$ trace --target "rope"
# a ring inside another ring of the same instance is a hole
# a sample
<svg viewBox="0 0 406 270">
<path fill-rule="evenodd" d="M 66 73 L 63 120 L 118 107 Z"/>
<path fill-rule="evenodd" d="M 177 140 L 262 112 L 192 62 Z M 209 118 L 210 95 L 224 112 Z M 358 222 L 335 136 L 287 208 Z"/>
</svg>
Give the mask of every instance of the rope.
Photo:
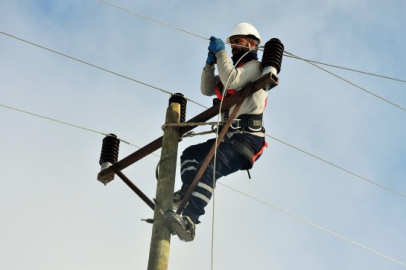
<svg viewBox="0 0 406 270">
<path fill-rule="evenodd" d="M 213 200 L 212 229 L 211 250 L 211 270 L 215 269 L 214 268 L 214 231 L 215 209 L 215 193 L 216 175 L 216 171 L 217 149 L 217 145 L 219 133 L 219 129 L 216 129 L 215 147 L 216 145 L 213 161 Z M 227 80 L 226 84 L 224 86 L 222 94 L 222 98 L 220 102 L 219 108 L 219 112 L 217 118 L 217 126 L 219 126 L 221 121 L 220 121 L 222 105 L 224 100 L 225 95 L 232 73 L 230 73 Z M 233 67 L 234 69 L 239 63 L 250 51 L 247 51 L 245 54 L 240 57 Z"/>
<path fill-rule="evenodd" d="M 266 136 L 272 139 L 292 148 L 308 155 L 314 158 L 330 165 L 343 171 L 359 178 L 367 182 L 376 186 L 392 193 L 401 197 L 406 198 L 406 195 L 403 194 L 399 192 L 384 186 L 371 180 L 366 178 L 351 171 L 326 160 L 299 148 L 292 145 L 281 140 L 266 134 Z"/>
<path fill-rule="evenodd" d="M 214 268 L 214 244 L 215 226 L 215 212 L 214 214 L 215 206 L 214 208 L 215 204 L 214 188 L 213 190 L 213 194 L 212 198 L 213 206 L 212 223 L 211 230 L 212 228 L 211 241 L 211 270 L 215 269 Z M 214 187 L 214 184 L 213 185 Z"/>
<path fill-rule="evenodd" d="M 285 51 L 285 53 L 286 53 L 293 56 L 298 59 L 300 59 L 322 70 L 337 78 L 346 82 L 365 92 L 382 100 L 402 110 L 406 112 L 406 108 L 401 107 L 401 106 L 394 103 L 382 97 L 355 84 L 350 81 L 323 68 L 305 59 L 299 57 L 289 52 Z"/>
<path fill-rule="evenodd" d="M 238 193 L 267 206 L 292 217 L 300 221 L 318 229 L 325 232 L 337 237 L 354 245 L 358 246 L 375 254 L 396 263 L 406 268 L 406 264 L 393 258 L 386 255 L 366 246 L 339 234 L 323 227 L 313 222 L 307 220 L 299 216 L 282 209 L 278 207 L 261 200 L 258 199 L 252 196 L 242 192 L 238 190 L 223 184 L 221 184 L 221 185 Z"/>
</svg>

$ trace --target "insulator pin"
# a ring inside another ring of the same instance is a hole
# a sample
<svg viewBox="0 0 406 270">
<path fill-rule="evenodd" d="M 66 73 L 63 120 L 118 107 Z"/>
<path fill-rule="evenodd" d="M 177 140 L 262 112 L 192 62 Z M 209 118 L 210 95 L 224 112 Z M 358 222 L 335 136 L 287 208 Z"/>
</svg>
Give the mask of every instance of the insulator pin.
<svg viewBox="0 0 406 270">
<path fill-rule="evenodd" d="M 284 47 L 280 40 L 276 38 L 272 38 L 274 39 L 269 40 L 265 45 L 264 51 L 262 59 L 261 64 L 262 69 L 265 69 L 267 67 L 274 67 L 279 74 L 281 67 L 284 48 Z"/>
<path fill-rule="evenodd" d="M 180 123 L 184 123 L 186 118 L 186 109 L 187 101 L 183 94 L 179 93 L 175 93 L 174 96 L 173 94 L 169 100 L 169 104 L 172 103 L 177 103 L 181 105 L 180 118 Z"/>
<path fill-rule="evenodd" d="M 281 68 L 284 46 L 279 39 L 275 38 L 274 38 L 270 40 L 265 44 L 264 51 L 261 63 L 262 73 L 263 75 L 268 73 L 270 72 L 276 75 L 280 72 Z M 270 86 L 271 85 L 266 85 L 264 90 L 269 90 Z"/>
<path fill-rule="evenodd" d="M 103 140 L 102 148 L 99 163 L 101 166 L 101 170 L 103 170 L 111 166 L 118 161 L 119 147 L 120 140 L 118 139 L 116 135 L 112 134 L 108 134 Z M 114 177 L 114 174 L 111 179 L 111 181 Z"/>
</svg>

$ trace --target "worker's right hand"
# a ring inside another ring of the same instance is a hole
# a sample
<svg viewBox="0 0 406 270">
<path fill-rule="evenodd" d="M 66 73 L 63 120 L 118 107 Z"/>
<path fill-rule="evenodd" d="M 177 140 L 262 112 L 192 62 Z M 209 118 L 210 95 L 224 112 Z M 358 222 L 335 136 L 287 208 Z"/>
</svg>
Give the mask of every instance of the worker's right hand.
<svg viewBox="0 0 406 270">
<path fill-rule="evenodd" d="M 210 38 L 209 51 L 213 52 L 214 56 L 218 51 L 222 50 L 225 50 L 225 46 L 223 41 L 219 38 L 213 36 L 211 37 Z"/>
<path fill-rule="evenodd" d="M 215 64 L 217 60 L 216 57 L 213 52 L 209 51 L 208 53 L 208 57 L 207 58 L 206 63 L 210 65 L 214 65 Z"/>
</svg>

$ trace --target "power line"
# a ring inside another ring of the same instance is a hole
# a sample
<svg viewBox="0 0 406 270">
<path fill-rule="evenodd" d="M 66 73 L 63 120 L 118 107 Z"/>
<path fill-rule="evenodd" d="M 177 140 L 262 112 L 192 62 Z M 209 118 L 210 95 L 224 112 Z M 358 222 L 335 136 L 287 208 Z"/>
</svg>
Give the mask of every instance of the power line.
<svg viewBox="0 0 406 270">
<path fill-rule="evenodd" d="M 137 16 L 154 22 L 188 34 L 205 40 L 209 40 L 209 38 L 193 32 L 173 25 L 153 18 L 123 7 L 104 0 L 93 0 L 113 7 Z M 300 60 L 305 60 L 313 63 L 332 67 L 345 70 L 354 72 L 366 75 L 373 76 L 385 79 L 406 83 L 406 80 L 399 79 L 387 76 L 363 71 L 344 67 L 339 66 L 325 63 L 307 59 L 302 58 L 286 53 L 285 52 L 284 56 Z M 260 46 L 259 50 L 263 50 L 264 46 Z"/>
<path fill-rule="evenodd" d="M 1 31 L 0 32 L 2 34 L 18 40 L 49 51 L 68 58 L 90 66 L 110 73 L 129 80 L 142 84 L 147 86 L 161 91 L 165 93 L 173 95 L 173 93 L 165 90 L 145 83 L 131 78 L 112 71 L 106 69 L 95 65 L 71 56 L 67 55 L 37 44 Z M 361 179 L 379 187 L 399 196 L 406 198 L 406 195 L 403 194 L 386 187 L 350 171 L 332 163 L 316 156 L 298 148 L 266 134 L 269 137 L 297 150 L 307 154 L 317 159 L 337 168 L 353 175 Z M 400 108 L 405 111 L 405 109 L 382 98 L 354 84 L 353 85 L 390 103 Z M 310 63 L 311 64 L 341 79 L 342 78 L 314 64 Z M 201 104 L 190 99 L 186 99 L 202 107 L 207 108 L 207 107 Z M 303 60 L 307 62 L 307 60 L 299 57 L 295 56 L 296 57 Z M 57 122 L 60 120 L 50 119 L 48 119 Z M 105 135 L 107 134 L 96 132 Z M 38 117 L 47 118 L 41 116 Z M 343 79 L 344 80 L 348 82 L 347 80 Z M 5 105 L 2 107 L 6 107 Z M 95 131 L 89 130 L 93 132 Z"/>
<path fill-rule="evenodd" d="M 70 59 L 81 63 L 98 69 L 109 73 L 120 77 L 143 85 L 160 91 L 170 95 L 171 95 L 175 94 L 166 90 L 138 80 L 132 78 L 121 74 L 117 72 L 113 71 L 107 69 L 88 62 L 68 55 L 49 48 L 35 43 L 4 32 L 0 30 L 0 34 L 2 34 L 15 39 L 26 43 L 45 50 Z M 200 106 L 205 107 L 205 106 L 194 101 L 190 99 L 186 98 L 187 100 Z"/>
<path fill-rule="evenodd" d="M 406 198 L 406 195 L 375 182 L 351 171 L 335 164 L 325 159 L 319 157 L 295 146 L 270 135 L 266 134 L 266 136 L 295 150 L 299 151 L 325 163 L 352 175 L 380 188 L 390 192 L 401 197 Z M 103 135 L 103 136 L 107 136 L 109 134 L 73 124 L 53 118 L 41 115 L 24 110 L 2 104 L 0 104 L 0 107 L 16 111 L 33 116 L 58 123 L 87 131 Z M 140 147 L 120 138 L 120 140 L 125 143 L 131 145 L 139 149 Z M 158 157 L 160 155 L 152 154 Z"/>
<path fill-rule="evenodd" d="M 219 184 L 240 194 L 267 206 L 268 207 L 283 213 L 292 217 L 300 221 L 318 229 L 325 232 L 330 234 L 343 240 L 357 246 L 369 251 L 375 254 L 398 264 L 406 268 L 406 264 L 389 256 L 386 255 L 366 246 L 339 234 L 314 223 L 299 216 L 289 212 L 271 204 L 256 198 L 224 184 L 220 183 Z"/>
<path fill-rule="evenodd" d="M 286 53 L 293 56 L 298 59 L 302 60 L 309 64 L 314 66 L 328 73 L 333 76 L 350 84 L 363 91 L 384 101 L 385 102 L 390 104 L 406 112 L 406 108 L 405 108 L 390 101 L 374 93 L 363 88 L 340 76 L 333 73 L 328 70 L 321 67 L 303 58 L 301 58 L 285 50 L 285 54 Z"/>
<path fill-rule="evenodd" d="M 53 118 L 45 116 L 30 112 L 20 109 L 2 104 L 0 104 L 0 108 L 1 107 L 16 111 L 33 116 L 58 123 L 87 131 L 94 133 L 100 134 L 104 136 L 108 136 L 108 134 L 103 132 L 98 131 L 84 127 L 74 124 L 73 124 L 63 121 Z M 121 139 L 118 139 L 121 141 L 126 144 L 131 145 L 137 148 L 141 148 L 125 140 Z"/>
<path fill-rule="evenodd" d="M 284 53 L 285 58 L 286 57 L 293 58 L 299 60 L 305 60 L 305 61 L 313 63 L 331 67 L 339 69 L 345 70 L 362 74 L 366 75 L 373 76 L 385 79 L 406 83 L 406 80 L 398 79 L 396 78 L 383 75 L 380 75 L 375 73 L 367 72 L 355 69 L 349 68 L 344 67 L 330 64 L 317 61 L 303 58 L 295 56 L 290 55 L 286 53 Z"/>
<path fill-rule="evenodd" d="M 81 63 L 98 69 L 109 73 L 126 79 L 146 86 L 154 89 L 158 90 L 167 94 L 173 95 L 174 93 L 168 91 L 135 79 L 129 77 L 113 71 L 104 68 L 90 63 L 85 61 L 65 54 L 57 51 L 38 44 L 32 42 L 1 31 L 0 33 L 7 36 L 29 44 L 51 52 Z M 357 85 L 323 68 L 322 68 L 303 58 L 301 58 L 289 52 L 285 51 L 285 53 L 289 54 L 310 64 L 338 78 L 354 86 L 359 89 L 364 91 L 369 94 L 374 96 L 406 112 L 406 109 L 388 100 Z M 193 99 L 185 98 L 189 101 L 198 105 L 202 107 L 207 107 L 203 105 L 192 100 Z M 94 0 L 99 1 L 101 0 Z"/>
<path fill-rule="evenodd" d="M 207 40 L 209 40 L 209 38 L 199 35 L 189 31 L 175 26 L 165 22 L 160 21 L 155 19 L 131 10 L 103 0 L 94 0 L 108 5 L 118 9 L 132 14 L 145 19 L 149 20 L 168 27 L 172 28 L 176 30 L 181 31 L 190 35 Z"/>
<path fill-rule="evenodd" d="M 293 214 L 267 203 L 259 200 L 249 195 L 243 193 L 230 187 L 223 185 L 226 187 L 275 209 L 291 216 L 299 220 L 319 229 L 365 249 L 394 262 L 406 267 L 406 264 L 374 250 L 329 230 L 322 227 L 314 223 Z M 36 44 L 0 31 L 0 33 L 38 47 L 52 52 L 71 59 L 115 75 L 144 85 L 161 91 L 168 94 L 172 95 L 174 94 L 170 92 L 120 74 L 84 61 Z M 107 136 L 107 134 L 58 120 L 25 111 L 0 104 L 0 106 L 6 108 L 29 114 L 34 116 L 43 118 L 52 121 L 89 131 Z M 359 177 L 364 180 L 387 190 L 403 197 L 406 196 L 389 189 L 365 178 L 333 164 L 297 148 L 293 147 L 294 148 L 347 172 Z M 300 59 L 310 63 L 316 63 L 344 69 L 365 74 L 398 81 L 402 82 L 406 82 L 402 80 L 392 78 L 380 75 L 334 66 L 304 59 L 287 52 L 295 57 L 292 58 Z M 338 76 L 326 70 L 314 65 L 330 74 L 339 78 L 368 93 L 375 96 L 388 103 L 406 111 L 404 108 L 385 99 Z M 203 37 L 165 23 L 147 17 L 143 17 L 187 33 L 207 40 L 207 38 Z M 119 7 L 105 1 L 99 0 L 94 0 L 111 5 L 119 9 Z M 139 148 L 139 147 L 123 140 L 121 141 Z M 189 99 L 188 100 L 203 107 L 206 107 Z M 268 137 L 274 138 L 268 135 Z M 279 142 L 283 142 L 277 139 Z"/>
<path fill-rule="evenodd" d="M 403 263 L 386 255 L 367 247 L 352 240 L 322 227 L 316 224 L 289 212 L 265 202 L 245 193 L 221 183 L 219 184 L 228 188 L 240 194 L 250 198 L 256 201 L 266 205 L 269 207 L 291 216 L 318 229 L 333 235 L 346 241 L 363 248 L 376 254 L 387 259 L 397 263 L 403 266 L 406 266 L 406 264 Z M 65 125 L 91 132 L 107 136 L 107 133 L 105 133 L 84 127 L 74 124 L 52 118 L 34 113 L 8 106 L 0 103 L 0 107 L 16 111 L 47 120 L 56 122 Z M 361 176 L 355 174 L 332 163 L 322 159 L 316 156 L 284 142 L 271 136 L 267 135 L 269 137 L 288 146 L 305 153 L 313 157 L 329 164 L 354 175 L 368 181 L 369 183 L 377 184 L 366 179 Z M 119 140 L 123 142 L 138 148 L 141 148 L 127 141 L 121 139 Z M 401 193 L 393 192 L 395 193 L 404 197 Z M 377 185 L 380 187 L 388 190 L 387 188 Z M 153 154 L 158 157 L 160 156 Z"/>
<path fill-rule="evenodd" d="M 129 77 L 107 69 L 98 66 L 82 60 L 62 53 L 46 47 L 26 40 L 4 32 L 0 31 L 1 34 L 5 35 L 18 40 L 32 45 L 54 53 L 68 58 L 90 66 L 112 74 L 135 82 L 171 95 L 174 94 L 168 91 L 151 85 Z M 269 137 L 293 148 L 309 155 L 317 159 L 337 168 L 353 175 L 361 179 L 379 187 L 399 196 L 406 198 L 406 195 L 403 194 L 386 187 L 368 179 L 352 172 L 346 169 L 332 163 L 307 152 L 273 137 L 269 135 L 266 135 Z M 294 57 L 294 58 L 302 60 L 338 78 L 347 82 L 356 87 L 401 109 L 406 111 L 406 109 L 383 98 L 363 88 L 358 86 L 347 80 L 342 78 L 339 76 L 312 63 L 308 60 L 297 56 L 289 52 L 284 51 Z M 202 107 L 207 108 L 207 107 L 199 103 L 188 98 L 185 98 L 189 101 L 198 105 Z M 48 120 L 57 121 L 60 120 L 50 119 Z M 100 0 L 96 0 L 94 1 L 105 2 Z M 96 132 L 105 135 L 104 133 Z M 39 117 L 46 118 L 38 115 Z M 70 125 L 72 124 L 66 123 L 64 123 Z M 88 130 L 94 132 L 96 131 L 90 130 Z M 6 107 L 5 105 L 2 107 Z"/>
<path fill-rule="evenodd" d="M 311 61 L 297 56 L 285 50 L 285 55 L 289 55 L 293 58 L 302 60 L 340 79 L 367 93 L 376 97 L 406 112 L 406 109 L 401 106 L 394 103 L 384 98 L 353 83 L 348 80 L 329 71 L 316 65 L 315 61 Z M 135 15 L 169 27 L 186 33 L 203 39 L 208 40 L 208 38 L 202 36 L 194 33 L 172 25 L 152 18 L 141 14 L 131 10 L 111 3 L 103 0 L 94 0 L 111 6 L 116 8 L 130 13 Z M 367 75 L 371 75 L 393 80 L 393 78 L 381 75 L 378 75 L 366 72 L 356 71 L 357 72 L 362 73 Z M 348 70 L 355 71 L 355 70 L 347 68 L 342 68 Z M 398 81 L 406 82 L 402 80 L 396 79 Z M 339 68 L 337 65 L 333 67 Z M 323 65 L 329 65 L 325 64 Z"/>
<path fill-rule="evenodd" d="M 310 156 L 318 160 L 328 164 L 345 172 L 357 177 L 358 178 L 378 187 L 401 197 L 406 198 L 406 195 L 403 194 L 399 192 L 384 186 L 371 180 L 364 177 L 349 170 L 344 168 L 324 159 L 317 156 L 299 148 L 267 134 L 266 135 L 266 136 L 285 145 Z"/>
</svg>

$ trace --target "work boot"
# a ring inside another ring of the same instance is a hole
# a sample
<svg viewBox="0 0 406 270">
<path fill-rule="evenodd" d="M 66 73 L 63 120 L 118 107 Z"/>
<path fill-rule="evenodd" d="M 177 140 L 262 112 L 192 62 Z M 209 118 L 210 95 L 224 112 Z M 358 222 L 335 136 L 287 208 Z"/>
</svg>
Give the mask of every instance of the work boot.
<svg viewBox="0 0 406 270">
<path fill-rule="evenodd" d="M 187 189 L 182 189 L 177 191 L 176 191 L 173 196 L 173 210 L 176 212 L 184 198 L 187 191 Z"/>
<path fill-rule="evenodd" d="M 188 242 L 193 241 L 195 236 L 195 225 L 193 221 L 187 216 L 183 216 L 179 215 L 173 211 L 171 210 L 167 210 L 164 214 L 164 218 L 166 222 L 166 225 L 170 228 L 173 235 L 176 234 L 179 238 L 181 241 Z"/>
</svg>

